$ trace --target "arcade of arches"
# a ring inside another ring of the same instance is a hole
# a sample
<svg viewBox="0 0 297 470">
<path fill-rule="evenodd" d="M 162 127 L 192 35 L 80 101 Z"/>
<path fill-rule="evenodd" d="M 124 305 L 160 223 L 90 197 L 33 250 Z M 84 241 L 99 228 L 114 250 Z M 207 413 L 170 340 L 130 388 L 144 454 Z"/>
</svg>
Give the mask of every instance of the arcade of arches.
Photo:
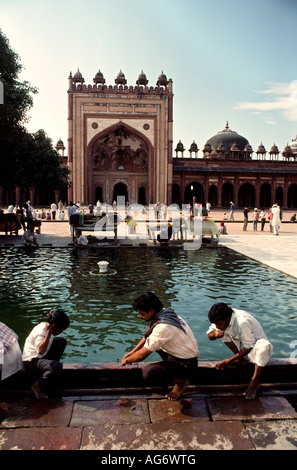
<svg viewBox="0 0 297 470">
<path fill-rule="evenodd" d="M 174 184 L 173 189 L 173 203 L 182 204 L 192 203 L 194 198 L 198 202 L 204 205 L 209 202 L 212 207 L 229 207 L 231 200 L 238 207 L 251 207 L 268 208 L 272 206 L 275 202 L 282 207 L 297 208 L 297 184 L 293 183 L 288 188 L 287 194 L 284 194 L 284 189 L 280 186 L 276 188 L 274 193 L 270 184 L 266 183 L 262 184 L 257 196 L 255 186 L 247 182 L 242 184 L 236 193 L 233 184 L 228 182 L 223 184 L 221 188 L 220 197 L 219 197 L 217 185 L 210 185 L 206 194 L 203 185 L 195 181 L 191 181 L 185 188 L 183 198 L 181 193 L 181 189 L 178 184 Z"/>
</svg>

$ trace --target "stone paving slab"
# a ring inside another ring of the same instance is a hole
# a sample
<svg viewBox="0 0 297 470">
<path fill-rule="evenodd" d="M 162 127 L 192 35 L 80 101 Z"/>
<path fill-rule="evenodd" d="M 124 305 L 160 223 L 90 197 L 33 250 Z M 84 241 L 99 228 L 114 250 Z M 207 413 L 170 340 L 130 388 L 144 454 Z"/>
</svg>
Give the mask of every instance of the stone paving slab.
<svg viewBox="0 0 297 470">
<path fill-rule="evenodd" d="M 168 401 L 167 399 L 161 400 L 148 400 L 151 421 L 152 423 L 163 422 L 180 422 L 199 421 L 209 421 L 209 417 L 205 398 L 190 398 L 186 399 L 182 399 L 178 401 Z"/>
<path fill-rule="evenodd" d="M 127 424 L 148 423 L 150 422 L 148 410 L 147 400 L 141 399 L 121 398 L 121 399 L 112 400 L 114 399 L 90 401 L 79 401 L 74 404 L 73 414 L 70 425 L 72 426 L 89 425 L 95 425 L 107 423 L 114 424 Z"/>
<path fill-rule="evenodd" d="M 170 423 L 161 423 L 145 424 L 141 426 L 135 425 L 122 426 L 112 425 L 93 426 L 84 428 L 81 446 L 81 450 L 155 450 L 177 451 L 184 450 L 250 450 L 254 449 L 252 442 L 242 423 L 233 421 L 225 421 L 216 423 L 212 422 Z"/>
<path fill-rule="evenodd" d="M 34 428 L 30 427 L 31 428 L 0 429 L 0 451 L 7 450 L 79 450 L 81 439 L 82 429 L 65 427 L 44 427 L 42 428 L 38 427 Z"/>
<path fill-rule="evenodd" d="M 215 421 L 228 420 L 247 420 L 251 421 L 256 420 L 281 419 L 290 419 L 297 418 L 297 413 L 288 401 L 284 397 L 272 396 L 266 396 L 264 397 L 259 397 L 255 400 L 247 400 L 243 397 L 215 398 L 210 398 L 207 401 L 212 418 Z"/>
<path fill-rule="evenodd" d="M 297 450 L 297 420 L 273 421 L 246 423 L 246 429 L 252 440 L 256 450 Z"/>
<path fill-rule="evenodd" d="M 73 405 L 72 403 L 66 401 L 53 399 L 43 400 L 38 401 L 34 398 L 26 398 L 13 402 L 9 407 L 3 420 L 0 424 L 0 428 L 33 427 L 65 427 L 69 425 L 72 413 Z"/>
</svg>

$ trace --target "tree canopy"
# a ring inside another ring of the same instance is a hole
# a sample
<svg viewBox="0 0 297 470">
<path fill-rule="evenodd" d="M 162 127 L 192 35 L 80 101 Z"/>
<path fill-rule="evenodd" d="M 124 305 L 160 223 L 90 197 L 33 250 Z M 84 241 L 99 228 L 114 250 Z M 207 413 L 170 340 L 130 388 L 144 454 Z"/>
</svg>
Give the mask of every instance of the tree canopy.
<svg viewBox="0 0 297 470">
<path fill-rule="evenodd" d="M 37 93 L 37 88 L 32 86 L 28 81 L 20 81 L 19 76 L 23 68 L 18 55 L 10 46 L 8 39 L 0 28 L 0 80 L 3 84 L 4 94 L 4 103 L 0 105 L 0 185 L 5 190 L 12 190 L 17 186 L 27 189 L 34 187 L 41 193 L 49 193 L 59 189 L 66 189 L 69 184 L 69 169 L 62 165 L 62 158 L 53 146 L 51 139 L 47 137 L 45 131 L 41 130 L 32 134 L 28 132 L 25 126 L 29 119 L 28 112 L 33 105 L 33 95 Z"/>
</svg>

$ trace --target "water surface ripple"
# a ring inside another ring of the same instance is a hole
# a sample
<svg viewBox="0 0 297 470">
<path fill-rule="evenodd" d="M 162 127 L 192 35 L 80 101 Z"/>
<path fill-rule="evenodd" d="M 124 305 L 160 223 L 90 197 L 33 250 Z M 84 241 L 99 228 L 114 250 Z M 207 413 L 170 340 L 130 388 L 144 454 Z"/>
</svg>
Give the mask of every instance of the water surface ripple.
<svg viewBox="0 0 297 470">
<path fill-rule="evenodd" d="M 207 314 L 213 302 L 223 301 L 234 307 L 248 310 L 258 318 L 274 347 L 274 357 L 289 357 L 293 351 L 291 343 L 297 339 L 297 319 L 295 303 L 297 280 L 225 248 L 190 251 L 173 249 L 135 248 L 107 249 L 95 251 L 87 249 L 61 249 L 45 248 L 37 250 L 12 249 L 0 251 L 0 319 L 18 333 L 21 346 L 34 325 L 46 319 L 46 313 L 53 308 L 63 308 L 69 315 L 72 323 L 63 335 L 69 340 L 63 362 L 118 361 L 141 337 L 146 325 L 131 308 L 132 301 L 144 291 L 152 290 L 161 298 L 165 306 L 170 305 L 189 322 L 198 341 L 201 359 L 221 359 L 229 355 L 221 341 L 210 342 L 205 334 L 209 325 Z M 98 260 L 109 260 L 109 267 L 116 272 L 110 276 L 98 276 L 93 274 L 98 270 Z M 148 360 L 156 360 L 159 356 L 153 355 Z"/>
</svg>

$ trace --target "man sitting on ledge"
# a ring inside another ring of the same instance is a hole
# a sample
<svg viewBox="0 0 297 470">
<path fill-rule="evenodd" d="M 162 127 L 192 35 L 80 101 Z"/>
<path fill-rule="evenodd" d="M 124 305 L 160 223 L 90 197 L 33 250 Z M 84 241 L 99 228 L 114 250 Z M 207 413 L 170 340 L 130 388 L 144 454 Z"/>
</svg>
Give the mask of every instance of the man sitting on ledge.
<svg viewBox="0 0 297 470">
<path fill-rule="evenodd" d="M 150 323 L 149 328 L 145 331 L 144 336 L 134 349 L 125 355 L 122 360 L 123 366 L 129 363 L 144 361 L 152 352 L 158 352 L 164 361 L 151 363 L 142 369 L 143 378 L 149 384 L 166 388 L 173 384 L 173 390 L 165 396 L 171 400 L 178 400 L 186 389 L 189 383 L 191 376 L 197 367 L 197 361 L 199 353 L 197 342 L 190 328 L 184 320 L 174 312 L 172 308 L 163 308 L 163 305 L 159 298 L 152 292 L 142 294 L 133 302 L 133 309 L 139 312 L 139 317 Z"/>
<path fill-rule="evenodd" d="M 216 369 L 223 369 L 231 365 L 246 365 L 248 361 L 255 364 L 254 373 L 248 388 L 244 394 L 247 399 L 255 399 L 258 391 L 260 378 L 264 368 L 267 364 L 273 352 L 273 346 L 269 341 L 260 324 L 252 315 L 243 310 L 233 309 L 229 307 L 224 302 L 213 304 L 208 314 L 208 318 L 212 324 L 207 332 L 209 339 L 214 340 L 221 338 L 226 345 L 234 354 L 231 358 L 224 360 L 216 365 Z"/>
</svg>

